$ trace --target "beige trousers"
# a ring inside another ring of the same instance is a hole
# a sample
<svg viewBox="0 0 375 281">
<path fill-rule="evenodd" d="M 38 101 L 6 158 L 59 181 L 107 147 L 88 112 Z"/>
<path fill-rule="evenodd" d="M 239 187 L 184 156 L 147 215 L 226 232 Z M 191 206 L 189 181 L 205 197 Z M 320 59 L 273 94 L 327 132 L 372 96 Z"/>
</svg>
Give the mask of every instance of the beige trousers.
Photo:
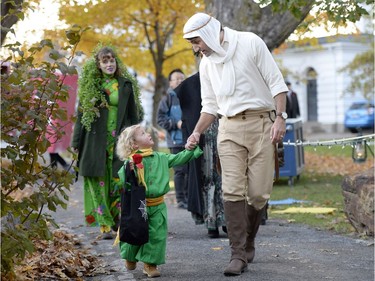
<svg viewBox="0 0 375 281">
<path fill-rule="evenodd" d="M 270 131 L 273 124 L 269 117 L 269 113 L 264 111 L 253 111 L 247 110 L 232 117 L 223 117 L 219 120 L 218 143 L 218 151 L 220 159 L 222 171 L 222 183 L 223 197 L 224 201 L 237 201 L 246 200 L 248 204 L 259 210 L 265 205 L 270 196 L 273 187 L 274 167 L 274 146 L 271 141 L 270 136 Z"/>
</svg>

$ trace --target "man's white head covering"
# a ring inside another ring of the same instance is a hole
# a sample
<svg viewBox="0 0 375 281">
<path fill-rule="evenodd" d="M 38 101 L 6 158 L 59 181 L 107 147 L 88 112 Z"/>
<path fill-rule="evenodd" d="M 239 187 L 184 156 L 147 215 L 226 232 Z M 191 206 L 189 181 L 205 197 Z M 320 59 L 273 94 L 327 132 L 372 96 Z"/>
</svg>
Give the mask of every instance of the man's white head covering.
<svg viewBox="0 0 375 281">
<path fill-rule="evenodd" d="M 232 60 L 237 44 L 237 39 L 238 35 L 236 31 L 225 27 L 224 31 L 228 39 L 229 45 L 226 51 L 221 45 L 220 38 L 221 24 L 218 20 L 207 14 L 203 13 L 197 13 L 190 18 L 185 24 L 183 30 L 183 38 L 190 39 L 196 37 L 200 37 L 209 48 L 213 50 L 213 54 L 206 58 L 216 64 L 223 64 L 223 69 L 221 77 L 217 77 L 217 81 L 222 81 L 221 85 L 213 85 L 214 90 L 217 95 L 224 96 L 229 96 L 234 93 L 235 81 L 235 74 Z"/>
<path fill-rule="evenodd" d="M 190 39 L 190 38 L 199 37 L 205 42 L 207 46 L 220 55 L 225 56 L 225 50 L 221 47 L 220 42 L 220 37 L 221 23 L 216 19 L 204 13 L 197 13 L 190 18 L 185 24 L 183 30 L 183 34 L 184 32 L 183 38 Z"/>
</svg>

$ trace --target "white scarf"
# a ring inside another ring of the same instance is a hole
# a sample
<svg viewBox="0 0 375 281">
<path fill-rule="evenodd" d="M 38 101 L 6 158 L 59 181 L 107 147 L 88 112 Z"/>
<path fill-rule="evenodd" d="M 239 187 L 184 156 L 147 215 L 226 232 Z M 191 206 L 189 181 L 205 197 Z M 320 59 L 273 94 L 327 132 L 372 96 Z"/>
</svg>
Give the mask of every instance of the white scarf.
<svg viewBox="0 0 375 281">
<path fill-rule="evenodd" d="M 226 27 L 223 29 L 228 39 L 229 45 L 227 52 L 220 44 L 220 33 L 221 23 L 213 17 L 203 13 L 197 13 L 188 20 L 185 25 L 183 30 L 184 34 L 184 38 L 200 37 L 204 41 L 207 46 L 213 50 L 213 53 L 206 59 L 216 64 L 223 64 L 223 70 L 221 75 L 216 71 L 212 74 L 216 76 L 216 81 L 221 81 L 220 85 L 212 85 L 217 96 L 229 96 L 233 95 L 235 87 L 235 73 L 232 58 L 236 49 L 238 38 L 238 32 Z"/>
</svg>

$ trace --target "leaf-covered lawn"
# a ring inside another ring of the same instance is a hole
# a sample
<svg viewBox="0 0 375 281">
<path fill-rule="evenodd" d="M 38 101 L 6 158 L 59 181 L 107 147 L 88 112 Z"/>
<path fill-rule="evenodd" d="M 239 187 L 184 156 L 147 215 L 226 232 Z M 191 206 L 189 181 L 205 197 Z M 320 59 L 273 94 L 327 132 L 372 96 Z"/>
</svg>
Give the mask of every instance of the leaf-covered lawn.
<svg viewBox="0 0 375 281">
<path fill-rule="evenodd" d="M 363 163 L 354 163 L 352 158 L 341 155 L 337 156 L 329 154 L 319 154 L 311 152 L 305 152 L 305 168 L 304 173 L 311 174 L 317 174 L 324 175 L 328 174 L 333 175 L 342 175 L 342 176 L 354 174 L 364 171 L 374 166 L 374 159 L 372 155 L 368 155 L 367 161 Z"/>
</svg>

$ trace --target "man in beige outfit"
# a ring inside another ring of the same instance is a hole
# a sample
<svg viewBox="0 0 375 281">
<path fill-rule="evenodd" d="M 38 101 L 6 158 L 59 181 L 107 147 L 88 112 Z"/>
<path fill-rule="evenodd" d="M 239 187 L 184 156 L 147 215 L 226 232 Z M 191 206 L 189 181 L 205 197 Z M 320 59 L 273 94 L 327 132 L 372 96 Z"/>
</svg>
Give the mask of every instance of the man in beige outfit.
<svg viewBox="0 0 375 281">
<path fill-rule="evenodd" d="M 283 139 L 285 132 L 285 120 L 287 116 L 285 112 L 287 87 L 281 74 L 272 56 L 264 42 L 256 34 L 249 32 L 239 32 L 226 27 L 222 28 L 221 23 L 213 17 L 203 13 L 198 13 L 191 17 L 184 26 L 184 36 L 192 45 L 195 52 L 199 51 L 204 55 L 200 65 L 200 71 L 202 102 L 201 116 L 192 134 L 188 139 L 186 147 L 191 149 L 198 143 L 200 135 L 204 132 L 217 116 L 219 116 L 218 149 L 222 170 L 222 184 L 225 214 L 231 251 L 231 258 L 229 264 L 224 271 L 225 276 L 238 275 L 247 270 L 247 264 L 252 262 L 255 254 L 254 240 L 260 224 L 262 211 L 272 192 L 274 172 L 274 144 Z"/>
</svg>

